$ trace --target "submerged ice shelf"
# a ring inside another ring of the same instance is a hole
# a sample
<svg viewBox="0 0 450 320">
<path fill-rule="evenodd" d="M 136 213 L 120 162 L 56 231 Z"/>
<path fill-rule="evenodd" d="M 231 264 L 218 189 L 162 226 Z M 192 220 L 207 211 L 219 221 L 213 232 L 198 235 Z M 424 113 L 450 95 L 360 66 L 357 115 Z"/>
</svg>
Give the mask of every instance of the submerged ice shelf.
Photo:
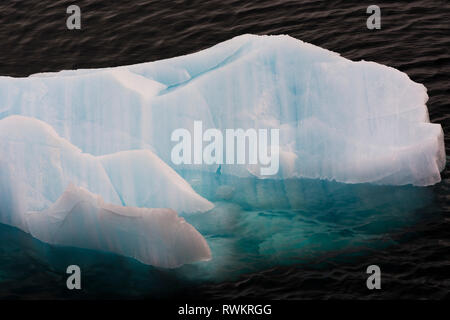
<svg viewBox="0 0 450 320">
<path fill-rule="evenodd" d="M 353 62 L 329 51 L 286 36 L 265 36 L 243 35 L 196 53 L 166 60 L 121 67 L 39 74 L 26 78 L 0 77 L 0 222 L 15 226 L 46 242 L 116 252 L 156 266 L 172 267 L 209 258 L 210 252 L 204 238 L 190 225 L 176 215 L 210 211 L 214 206 L 211 202 L 216 195 L 255 206 L 268 202 L 274 210 L 284 197 L 296 207 L 303 199 L 296 188 L 280 188 L 278 183 L 258 184 L 253 169 L 246 165 L 222 165 L 222 175 L 243 179 L 234 186 L 215 184 L 217 165 L 174 165 L 170 158 L 172 146 L 171 133 L 178 128 L 192 129 L 195 121 L 202 121 L 204 128 L 280 129 L 280 170 L 274 179 L 289 182 L 300 178 L 334 180 L 339 182 L 426 186 L 440 182 L 440 171 L 445 167 L 445 150 L 441 125 L 430 123 L 426 106 L 428 97 L 424 86 L 410 80 L 407 75 L 395 69 L 370 62 Z M 197 190 L 204 190 L 201 197 L 175 170 L 182 174 L 190 171 L 203 172 Z M 68 232 L 60 229 L 61 221 L 68 220 Z M 85 228 L 88 220 L 93 229 Z M 239 194 L 233 194 L 237 185 Z"/>
</svg>

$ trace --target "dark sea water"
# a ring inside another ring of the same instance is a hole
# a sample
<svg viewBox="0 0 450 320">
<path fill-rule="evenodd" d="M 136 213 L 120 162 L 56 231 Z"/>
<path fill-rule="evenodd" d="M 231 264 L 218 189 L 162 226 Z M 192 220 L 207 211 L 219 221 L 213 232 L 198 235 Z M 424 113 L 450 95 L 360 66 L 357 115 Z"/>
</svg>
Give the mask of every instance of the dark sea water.
<svg viewBox="0 0 450 320">
<path fill-rule="evenodd" d="M 450 176 L 448 164 L 438 185 L 425 188 L 358 185 L 348 186 L 330 182 L 306 181 L 296 182 L 291 186 L 299 195 L 299 204 L 288 208 L 283 205 L 282 196 L 278 205 L 263 210 L 245 199 L 237 199 L 232 203 L 215 200 L 219 219 L 208 221 L 194 216 L 187 219 L 206 237 L 213 251 L 214 263 L 184 266 L 178 270 L 156 269 L 116 255 L 71 248 L 50 247 L 11 227 L 0 225 L 0 298 L 21 299 L 46 298 L 167 298 L 186 297 L 202 299 L 242 298 L 297 299 L 450 299 Z M 152 61 L 198 51 L 243 33 L 266 34 L 286 34 L 336 52 L 352 60 L 368 60 L 394 67 L 408 74 L 411 79 L 427 86 L 430 98 L 427 104 L 432 122 L 441 123 L 445 133 L 446 153 L 450 154 L 450 3 L 446 1 L 243 1 L 160 1 L 138 0 L 110 1 L 87 0 L 71 1 L 22 1 L 2 0 L 0 4 L 0 75 L 23 76 L 39 72 L 67 69 L 108 67 Z M 81 293 L 65 290 L 65 267 L 70 264 L 81 264 L 85 286 Z M 65 24 L 67 6 L 76 3 L 82 9 L 82 31 L 68 31 Z M 366 288 L 366 267 L 373 264 L 380 266 L 382 273 L 382 290 L 370 291 Z M 382 15 L 382 30 L 368 30 L 366 8 L 372 4 L 380 5 Z M 201 194 L 211 199 L 215 195 L 207 193 L 217 186 L 195 186 L 196 177 L 184 176 Z M 326 232 L 314 225 L 328 228 Z"/>
</svg>

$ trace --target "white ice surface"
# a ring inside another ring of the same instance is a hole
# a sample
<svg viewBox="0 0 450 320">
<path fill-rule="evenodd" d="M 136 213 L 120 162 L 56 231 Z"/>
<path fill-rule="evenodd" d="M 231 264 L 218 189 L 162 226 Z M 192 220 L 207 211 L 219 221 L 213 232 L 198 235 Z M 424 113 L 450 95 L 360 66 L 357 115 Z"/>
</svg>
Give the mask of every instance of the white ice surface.
<svg viewBox="0 0 450 320">
<path fill-rule="evenodd" d="M 232 129 L 239 128 L 280 128 L 280 169 L 277 178 L 307 177 L 334 180 L 349 183 L 366 182 L 397 185 L 412 184 L 421 186 L 434 184 L 440 181 L 440 172 L 446 163 L 442 129 L 440 124 L 430 124 L 426 104 L 428 97 L 424 86 L 410 80 L 406 74 L 392 68 L 371 62 L 353 62 L 329 51 L 287 36 L 265 36 L 243 35 L 197 53 L 165 60 L 123 67 L 38 74 L 28 78 L 0 77 L 1 116 L 20 114 L 38 118 L 50 124 L 62 136 L 85 152 L 101 155 L 132 149 L 151 149 L 168 165 L 175 167 L 170 160 L 170 151 L 174 144 L 169 140 L 173 130 L 179 128 L 192 129 L 194 120 L 202 120 L 204 128 Z M 256 171 L 246 166 L 224 165 L 221 172 L 243 176 L 250 175 Z M 216 164 L 202 167 L 184 166 L 185 169 L 217 170 Z"/>
</svg>

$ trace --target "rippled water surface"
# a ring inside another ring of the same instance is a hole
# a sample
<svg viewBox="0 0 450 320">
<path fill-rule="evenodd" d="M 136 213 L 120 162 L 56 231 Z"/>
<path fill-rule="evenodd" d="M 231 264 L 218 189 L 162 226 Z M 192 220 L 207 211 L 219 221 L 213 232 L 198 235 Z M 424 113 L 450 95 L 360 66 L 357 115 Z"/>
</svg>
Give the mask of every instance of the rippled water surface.
<svg viewBox="0 0 450 320">
<path fill-rule="evenodd" d="M 174 270 L 157 269 L 120 256 L 80 249 L 53 247 L 42 243 L 14 228 L 0 224 L 0 298 L 118 298 L 194 296 L 200 298 L 264 297 L 269 298 L 449 298 L 450 278 L 450 186 L 448 164 L 441 183 L 427 188 L 351 185 L 312 180 L 262 181 L 254 188 L 249 188 L 247 181 L 224 176 L 214 179 L 193 173 L 183 174 L 196 190 L 217 205 L 209 215 L 194 215 L 186 218 L 206 237 L 214 258 L 209 262 L 190 265 Z M 25 76 L 37 72 L 124 65 L 161 59 L 197 51 L 244 33 L 267 34 L 285 34 L 337 52 L 352 60 L 371 60 L 397 68 L 427 87 L 430 98 L 428 105 L 431 120 L 442 125 L 449 155 L 450 109 L 450 5 L 448 1 L 377 1 L 382 11 L 382 30 L 366 29 L 366 7 L 371 4 L 363 1 L 195 1 L 168 1 L 126 0 L 118 2 L 90 0 L 75 1 L 82 8 L 82 31 L 68 31 L 65 26 L 66 8 L 74 1 L 21 1 L 3 0 L 0 4 L 0 75 Z M 70 264 L 79 264 L 83 271 L 84 287 L 82 296 L 65 290 L 65 267 Z M 367 292 L 365 268 L 371 264 L 379 264 L 383 273 L 383 291 Z"/>
</svg>

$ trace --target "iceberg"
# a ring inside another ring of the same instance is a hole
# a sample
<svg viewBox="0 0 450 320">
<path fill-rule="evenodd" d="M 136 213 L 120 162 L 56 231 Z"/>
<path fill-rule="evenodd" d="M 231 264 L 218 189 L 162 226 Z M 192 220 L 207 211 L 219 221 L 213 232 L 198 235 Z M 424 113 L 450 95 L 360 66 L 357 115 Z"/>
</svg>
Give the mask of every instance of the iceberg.
<svg viewBox="0 0 450 320">
<path fill-rule="evenodd" d="M 109 251 L 132 257 L 149 264 L 166 267 L 174 267 L 186 263 L 210 258 L 210 252 L 205 240 L 194 228 L 177 215 L 176 211 L 184 213 L 203 212 L 213 208 L 213 204 L 196 193 L 187 182 L 149 150 L 136 150 L 98 157 L 83 153 L 68 141 L 62 138 L 47 124 L 37 119 L 15 115 L 0 120 L 0 215 L 0 222 L 17 227 L 41 240 L 52 244 L 69 245 L 85 248 Z"/>
<path fill-rule="evenodd" d="M 445 165 L 445 153 L 442 127 L 438 124 L 430 123 L 426 103 L 428 98 L 425 86 L 414 82 L 405 74 L 393 68 L 366 61 L 352 62 L 335 53 L 287 36 L 267 36 L 243 35 L 196 53 L 160 61 L 120 67 L 38 74 L 25 78 L 0 77 L 0 118 L 16 114 L 42 119 L 61 135 L 83 151 L 97 156 L 135 149 L 151 150 L 166 163 L 177 170 L 199 170 L 215 172 L 218 165 L 187 166 L 171 164 L 170 153 L 173 144 L 170 140 L 171 133 L 178 128 L 192 129 L 195 120 L 202 121 L 204 128 L 280 129 L 280 170 L 274 178 L 305 178 L 333 180 L 346 183 L 365 183 L 426 186 L 440 182 L 440 173 Z M 255 169 L 247 165 L 222 165 L 222 173 L 244 177 L 255 176 Z"/>
<path fill-rule="evenodd" d="M 159 61 L 119 67 L 37 74 L 24 78 L 0 77 L 0 222 L 15 226 L 45 242 L 115 252 L 156 266 L 175 267 L 185 263 L 209 259 L 211 254 L 205 239 L 179 215 L 210 211 L 215 206 L 196 192 L 183 177 L 200 173 L 196 189 L 211 195 L 210 199 L 238 199 L 240 203 L 255 204 L 265 203 L 271 207 L 278 207 L 283 198 L 279 194 L 287 193 L 288 202 L 295 206 L 301 201 L 296 188 L 277 187 L 299 178 L 328 180 L 351 184 L 360 183 L 426 186 L 438 183 L 445 164 L 445 148 L 441 125 L 430 123 L 427 106 L 427 89 L 396 69 L 366 61 L 353 62 L 335 53 L 287 36 L 265 36 L 243 35 L 196 53 Z M 279 130 L 279 171 L 265 183 L 256 183 L 261 180 L 256 165 L 175 164 L 171 161 L 172 133 L 181 128 L 192 132 L 195 121 L 201 121 L 204 129 Z M 234 182 L 229 185 L 217 185 L 216 179 Z"/>
</svg>

